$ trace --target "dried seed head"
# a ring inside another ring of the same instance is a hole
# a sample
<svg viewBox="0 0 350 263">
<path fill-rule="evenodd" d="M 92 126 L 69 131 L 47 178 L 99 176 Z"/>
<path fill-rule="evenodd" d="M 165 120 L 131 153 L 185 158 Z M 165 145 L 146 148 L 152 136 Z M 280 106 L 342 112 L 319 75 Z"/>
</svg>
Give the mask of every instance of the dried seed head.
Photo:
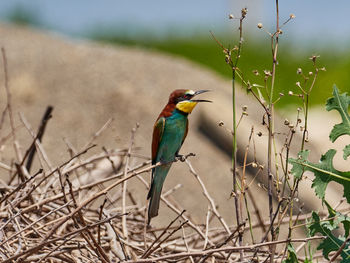
<svg viewBox="0 0 350 263">
<path fill-rule="evenodd" d="M 263 28 L 263 24 L 262 23 L 258 23 L 257 26 L 259 29 Z"/>
<path fill-rule="evenodd" d="M 264 70 L 265 77 L 266 76 L 272 76 L 272 75 L 271 71 L 267 70 Z"/>
<path fill-rule="evenodd" d="M 247 8 L 243 8 L 241 11 L 242 18 L 243 18 L 247 15 L 248 9 Z"/>
<path fill-rule="evenodd" d="M 248 107 L 246 106 L 248 105 L 243 105 L 242 108 L 243 111 L 246 111 Z"/>
<path fill-rule="evenodd" d="M 283 32 L 280 28 L 278 31 L 279 34 L 283 34 Z"/>
<path fill-rule="evenodd" d="M 221 120 L 218 124 L 220 127 L 224 125 L 224 122 L 222 121 Z"/>
<path fill-rule="evenodd" d="M 259 74 L 258 70 L 253 70 L 253 74 L 257 76 L 259 75 Z"/>
<path fill-rule="evenodd" d="M 302 69 L 300 68 L 297 69 L 297 74 L 302 74 Z"/>
<path fill-rule="evenodd" d="M 229 19 L 234 19 L 234 18 L 233 14 L 229 14 Z"/>
<path fill-rule="evenodd" d="M 253 169 L 254 168 L 258 167 L 257 166 L 257 165 L 254 161 L 252 164 Z"/>
<path fill-rule="evenodd" d="M 291 130 L 292 128 L 293 130 L 294 126 L 293 124 L 289 124 L 288 126 Z"/>
<path fill-rule="evenodd" d="M 289 125 L 290 123 L 288 119 L 285 119 L 284 121 L 284 125 Z"/>
<path fill-rule="evenodd" d="M 290 19 L 294 19 L 296 16 L 292 13 L 291 15 L 290 13 L 290 17 L 289 15 Z"/>
<path fill-rule="evenodd" d="M 302 121 L 299 117 L 297 120 L 298 123 L 301 123 Z"/>
<path fill-rule="evenodd" d="M 242 115 L 248 116 L 248 114 L 245 110 L 244 112 L 243 110 Z"/>
<path fill-rule="evenodd" d="M 314 55 L 309 58 L 315 63 L 317 58 L 321 56 L 318 55 Z"/>
<path fill-rule="evenodd" d="M 260 138 L 262 136 L 262 132 L 258 132 L 257 134 Z"/>
</svg>

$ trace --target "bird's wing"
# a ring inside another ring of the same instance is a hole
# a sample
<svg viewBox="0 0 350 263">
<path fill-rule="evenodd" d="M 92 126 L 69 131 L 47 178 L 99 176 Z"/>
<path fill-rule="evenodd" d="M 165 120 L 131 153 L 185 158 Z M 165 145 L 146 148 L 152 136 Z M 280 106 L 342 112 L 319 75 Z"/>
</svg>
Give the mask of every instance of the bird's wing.
<svg viewBox="0 0 350 263">
<path fill-rule="evenodd" d="M 188 125 L 189 127 L 188 123 L 188 119 L 187 118 L 185 132 L 183 137 L 182 142 L 178 149 L 176 153 L 176 155 L 178 155 L 181 148 L 185 140 L 188 133 Z"/>
<path fill-rule="evenodd" d="M 156 157 L 157 155 L 160 142 L 161 141 L 164 130 L 165 124 L 165 119 L 164 117 L 160 117 L 156 122 L 154 125 L 153 131 L 152 144 L 152 164 L 155 164 L 156 162 Z"/>
<path fill-rule="evenodd" d="M 188 133 L 188 127 L 189 125 L 188 120 L 187 118 L 186 124 L 186 128 L 182 142 L 181 147 L 184 142 L 184 140 L 185 140 Z"/>
</svg>

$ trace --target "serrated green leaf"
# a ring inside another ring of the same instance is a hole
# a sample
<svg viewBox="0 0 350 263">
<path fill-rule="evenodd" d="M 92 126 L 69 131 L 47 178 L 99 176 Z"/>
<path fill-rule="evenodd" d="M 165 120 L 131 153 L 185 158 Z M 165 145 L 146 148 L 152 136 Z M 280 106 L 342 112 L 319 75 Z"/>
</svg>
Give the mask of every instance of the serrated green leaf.
<svg viewBox="0 0 350 263">
<path fill-rule="evenodd" d="M 343 150 L 344 154 L 343 152 L 343 157 L 345 161 L 349 155 L 350 157 L 350 143 L 348 146 L 347 144 Z"/>
<path fill-rule="evenodd" d="M 293 244 L 288 244 L 288 248 L 287 246 L 288 251 L 288 255 L 286 260 L 283 260 L 283 263 L 297 263 L 299 262 L 297 257 L 296 252 L 293 246 L 291 245 Z"/>
<path fill-rule="evenodd" d="M 350 226 L 350 217 L 346 215 L 340 213 L 333 209 L 331 205 L 325 200 L 323 200 L 323 203 L 327 206 L 329 222 L 331 226 L 331 227 L 328 228 L 331 230 L 338 228 L 339 224 L 342 223 L 345 231 L 345 236 L 346 238 L 349 234 Z"/>
<path fill-rule="evenodd" d="M 338 221 L 342 223 L 345 231 L 345 235 L 343 236 L 347 237 L 349 236 L 350 224 L 350 217 L 348 217 L 348 216 L 337 212 L 336 218 L 337 216 Z"/>
<path fill-rule="evenodd" d="M 293 168 L 292 166 L 291 172 L 294 176 L 295 177 L 299 179 L 301 178 L 305 170 L 303 166 L 302 165 L 298 165 L 299 163 L 300 162 L 302 163 L 307 161 L 308 156 L 310 151 L 308 150 L 303 150 L 305 151 L 300 151 L 298 154 L 298 159 L 294 159 L 290 158 L 289 161 L 289 162 L 293 164 L 294 162 Z M 295 161 L 295 162 L 292 161 L 296 160 Z M 299 162 L 297 162 L 298 160 Z"/>
<path fill-rule="evenodd" d="M 338 225 L 340 221 L 338 221 L 336 216 L 337 214 L 337 213 L 329 203 L 325 200 L 323 200 L 323 203 L 327 206 L 328 214 L 329 214 L 328 217 L 330 222 L 333 226 L 333 229 L 337 228 Z"/>
<path fill-rule="evenodd" d="M 322 221 L 316 212 L 312 212 L 312 219 L 310 224 L 309 229 L 311 236 L 313 236 L 317 233 L 327 237 L 318 245 L 317 249 L 322 251 L 324 257 L 329 260 L 328 256 L 330 252 L 334 251 L 338 251 L 341 246 L 342 246 L 346 239 L 342 237 L 337 238 L 332 234 L 331 229 L 334 229 L 328 220 Z M 349 244 L 347 244 L 342 251 L 340 255 L 341 255 L 342 259 L 341 263 L 349 262 L 350 258 L 350 251 Z"/>
<path fill-rule="evenodd" d="M 350 136 L 350 117 L 348 113 L 348 109 L 350 104 L 350 96 L 347 96 L 347 93 L 342 93 L 344 94 L 339 95 L 339 92 L 336 86 L 334 84 L 333 89 L 333 96 L 335 97 L 332 97 L 327 100 L 326 106 L 326 110 L 328 111 L 333 110 L 337 110 L 340 114 L 342 119 L 342 123 L 334 125 L 334 126 L 329 136 L 330 140 L 333 142 L 339 137 L 346 134 Z"/>
<path fill-rule="evenodd" d="M 345 238 L 341 237 L 342 238 L 337 238 L 333 235 L 332 235 L 328 237 L 317 247 L 318 251 L 322 249 L 322 253 L 325 258 L 329 260 L 328 256 L 330 252 L 334 251 L 338 251 L 338 250 L 342 245 L 345 241 Z M 341 255 L 342 259 L 341 263 L 349 263 L 350 257 L 350 252 L 349 243 L 342 251 L 340 255 Z"/>
<path fill-rule="evenodd" d="M 350 203 L 350 172 L 342 172 L 335 169 L 333 165 L 333 160 L 336 150 L 330 149 L 326 154 L 321 157 L 319 163 L 315 164 L 307 161 L 308 151 L 302 151 L 298 153 L 298 159 L 289 158 L 289 162 L 293 165 L 291 172 L 296 178 L 300 178 L 304 171 L 310 171 L 314 173 L 315 177 L 313 181 L 312 186 L 315 190 L 316 194 L 319 198 L 324 199 L 325 195 L 325 191 L 327 186 L 330 181 L 334 181 L 338 183 L 343 185 L 344 189 L 344 193 L 343 195 L 347 200 L 348 203 Z"/>
<path fill-rule="evenodd" d="M 323 230 L 320 225 L 320 219 L 319 215 L 315 212 L 313 210 L 311 217 L 311 221 L 309 227 L 310 235 L 313 236 L 317 233 L 319 232 L 323 232 Z"/>
</svg>

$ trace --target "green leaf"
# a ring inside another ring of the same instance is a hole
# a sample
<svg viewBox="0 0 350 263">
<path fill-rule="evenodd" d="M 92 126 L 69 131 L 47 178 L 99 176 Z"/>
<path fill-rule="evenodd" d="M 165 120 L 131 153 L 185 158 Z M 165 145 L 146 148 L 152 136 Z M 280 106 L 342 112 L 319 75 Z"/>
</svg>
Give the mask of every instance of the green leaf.
<svg viewBox="0 0 350 263">
<path fill-rule="evenodd" d="M 324 199 L 325 195 L 325 191 L 327 186 L 330 181 L 334 181 L 338 183 L 343 185 L 344 189 L 344 193 L 343 195 L 347 200 L 348 203 L 350 203 L 350 172 L 342 172 L 335 169 L 333 165 L 333 160 L 336 150 L 330 149 L 326 154 L 321 157 L 319 163 L 315 164 L 307 161 L 307 159 L 309 152 L 308 150 L 299 152 L 297 159 L 290 158 L 289 161 L 293 166 L 291 171 L 293 175 L 297 178 L 301 178 L 304 171 L 310 171 L 314 173 L 315 177 L 313 181 L 312 186 L 315 190 L 316 194 L 319 198 Z"/>
<path fill-rule="evenodd" d="M 330 252 L 334 251 L 338 251 L 339 249 L 345 241 L 345 238 L 342 237 L 338 238 L 337 238 L 333 235 L 331 235 L 325 239 L 317 248 L 318 250 L 322 250 L 322 253 L 325 258 L 329 260 L 328 256 Z M 350 252 L 349 243 L 342 251 L 340 255 L 341 255 L 342 259 L 341 263 L 349 263 L 350 257 Z"/>
<path fill-rule="evenodd" d="M 333 110 L 337 110 L 340 114 L 342 119 L 342 123 L 334 125 L 334 126 L 329 136 L 330 140 L 333 142 L 339 137 L 346 134 L 350 136 L 350 117 L 348 113 L 348 109 L 350 104 L 350 97 L 345 93 L 339 95 L 339 92 L 336 86 L 334 84 L 333 89 L 333 95 L 334 97 L 329 98 L 327 101 L 326 106 L 326 110 L 328 111 Z"/>
<path fill-rule="evenodd" d="M 348 216 L 337 212 L 337 217 L 338 221 L 342 223 L 345 230 L 345 235 L 343 236 L 347 237 L 349 236 L 350 224 L 350 217 L 348 217 Z"/>
<path fill-rule="evenodd" d="M 329 260 L 328 256 L 330 252 L 334 251 L 338 251 L 341 246 L 342 246 L 346 239 L 343 237 L 338 238 L 333 235 L 331 231 L 334 227 L 329 220 L 321 221 L 317 213 L 312 212 L 312 219 L 310 224 L 308 228 L 309 228 L 311 236 L 313 236 L 317 233 L 327 237 L 321 242 L 317 248 L 318 250 L 322 250 L 323 256 L 328 260 Z M 340 262 L 343 263 L 350 262 L 350 249 L 348 243 L 344 248 L 340 254 L 343 260 Z"/>
<path fill-rule="evenodd" d="M 350 157 L 350 143 L 348 146 L 347 144 L 343 150 L 344 154 L 343 155 L 344 160 L 346 160 L 349 155 Z"/>
<path fill-rule="evenodd" d="M 332 206 L 325 200 L 323 200 L 323 202 L 327 207 L 329 216 L 328 214 L 328 216 L 330 225 L 329 229 L 332 230 L 338 228 L 339 224 L 342 223 L 345 231 L 345 236 L 346 238 L 349 234 L 350 226 L 350 217 L 334 210 Z"/>
<path fill-rule="evenodd" d="M 303 166 L 298 164 L 301 163 L 307 162 L 307 159 L 310 151 L 308 150 L 303 150 L 305 151 L 300 151 L 298 154 L 298 159 L 294 159 L 290 158 L 289 161 L 290 163 L 294 164 L 291 170 L 291 173 L 298 179 L 300 179 L 302 176 L 305 170 Z"/>
<path fill-rule="evenodd" d="M 291 245 L 293 244 L 288 244 L 288 248 L 287 246 L 288 252 L 288 256 L 286 260 L 283 260 L 283 263 L 297 263 L 299 262 L 297 257 L 296 252 L 293 246 Z"/>
</svg>

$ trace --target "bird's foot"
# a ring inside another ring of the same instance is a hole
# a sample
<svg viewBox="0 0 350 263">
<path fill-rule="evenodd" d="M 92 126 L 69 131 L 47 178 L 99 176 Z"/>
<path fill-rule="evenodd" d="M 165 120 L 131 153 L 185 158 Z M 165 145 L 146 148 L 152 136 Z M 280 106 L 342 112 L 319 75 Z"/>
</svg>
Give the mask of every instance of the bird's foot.
<svg viewBox="0 0 350 263">
<path fill-rule="evenodd" d="M 185 162 L 187 158 L 191 156 L 195 156 L 195 155 L 194 153 L 190 153 L 186 155 L 184 155 L 176 154 L 175 159 L 175 161 L 178 161 Z"/>
<path fill-rule="evenodd" d="M 175 157 L 175 162 L 178 161 L 185 162 L 185 160 L 186 160 L 184 155 L 177 154 Z"/>
</svg>

